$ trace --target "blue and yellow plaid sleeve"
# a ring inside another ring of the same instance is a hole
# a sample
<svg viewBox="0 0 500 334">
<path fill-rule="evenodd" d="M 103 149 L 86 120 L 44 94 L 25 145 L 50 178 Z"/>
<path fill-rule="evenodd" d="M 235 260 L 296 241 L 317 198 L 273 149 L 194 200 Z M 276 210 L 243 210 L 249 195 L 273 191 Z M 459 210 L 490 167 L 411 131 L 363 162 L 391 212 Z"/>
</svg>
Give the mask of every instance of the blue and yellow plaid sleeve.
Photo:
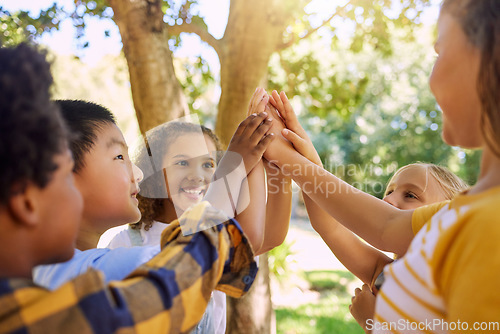
<svg viewBox="0 0 500 334">
<path fill-rule="evenodd" d="M 125 280 L 112 282 L 106 285 L 101 274 L 92 270 L 67 283 L 53 292 L 34 285 L 31 281 L 20 279 L 0 279 L 0 333 L 184 333 L 188 332 L 202 317 L 212 290 L 216 288 L 234 297 L 242 296 L 250 287 L 257 273 L 257 268 L 250 245 L 236 221 L 230 220 L 189 236 L 182 236 L 180 225 L 187 221 L 201 221 L 205 219 L 219 219 L 214 217 L 219 213 L 207 203 L 203 202 L 189 210 L 165 230 L 162 239 L 163 251 L 152 260 L 136 270 Z"/>
</svg>

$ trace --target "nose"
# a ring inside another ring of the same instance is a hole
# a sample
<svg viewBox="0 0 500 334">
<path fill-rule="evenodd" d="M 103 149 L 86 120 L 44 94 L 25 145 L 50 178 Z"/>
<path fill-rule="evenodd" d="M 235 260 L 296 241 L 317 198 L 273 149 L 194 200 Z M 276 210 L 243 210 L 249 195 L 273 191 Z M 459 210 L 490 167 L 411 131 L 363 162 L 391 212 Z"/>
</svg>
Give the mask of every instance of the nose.
<svg viewBox="0 0 500 334">
<path fill-rule="evenodd" d="M 188 180 L 193 181 L 200 182 L 204 180 L 205 178 L 203 168 L 200 166 L 193 166 L 190 170 L 188 175 L 187 176 Z"/>
<path fill-rule="evenodd" d="M 142 171 L 138 166 L 133 163 L 132 164 L 132 169 L 133 175 L 135 182 L 139 183 L 140 182 L 143 180 L 144 175 Z"/>
<path fill-rule="evenodd" d="M 384 201 L 388 203 L 393 206 L 397 207 L 396 198 L 394 195 L 394 192 L 392 192 L 392 193 L 384 197 L 383 200 Z"/>
</svg>

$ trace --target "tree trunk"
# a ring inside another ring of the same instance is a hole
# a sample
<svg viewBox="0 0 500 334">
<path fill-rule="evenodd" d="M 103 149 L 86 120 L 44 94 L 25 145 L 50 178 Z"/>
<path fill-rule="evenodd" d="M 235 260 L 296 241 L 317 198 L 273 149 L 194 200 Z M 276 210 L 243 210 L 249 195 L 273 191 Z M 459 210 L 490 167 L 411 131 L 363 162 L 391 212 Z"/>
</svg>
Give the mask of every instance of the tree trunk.
<svg viewBox="0 0 500 334">
<path fill-rule="evenodd" d="M 222 42 L 218 53 L 221 64 L 221 93 L 216 125 L 216 132 L 224 145 L 228 144 L 237 126 L 246 116 L 249 101 L 257 86 L 266 87 L 266 81 L 267 67 L 272 53 L 276 51 L 283 41 L 283 32 L 292 16 L 288 15 L 297 3 L 293 1 L 271 0 L 255 0 L 251 1 L 231 0 L 228 22 Z M 276 331 L 270 326 L 273 315 L 270 293 L 269 271 L 266 253 L 260 257 L 260 268 L 257 278 L 248 294 L 240 299 L 228 299 L 228 320 L 226 333 L 233 334 L 268 334 Z"/>
<path fill-rule="evenodd" d="M 253 285 L 248 293 L 242 298 L 236 299 L 228 297 L 228 301 L 227 326 L 226 333 L 231 334 L 267 334 L 275 331 L 271 327 L 271 320 L 274 315 L 271 302 L 268 260 L 267 253 L 259 256 L 259 272 Z"/>
<path fill-rule="evenodd" d="M 231 0 L 228 22 L 219 52 L 219 57 L 221 64 L 221 95 L 219 103 L 219 111 L 217 116 L 216 131 L 224 145 L 228 143 L 238 124 L 245 118 L 248 107 L 248 103 L 256 87 L 261 86 L 265 87 L 267 67 L 271 55 L 283 41 L 283 32 L 290 17 L 287 17 L 287 11 L 283 9 L 285 2 L 277 0 L 259 0 L 247 1 Z"/>
<path fill-rule="evenodd" d="M 162 0 L 108 0 L 114 12 L 114 20 L 118 26 L 121 34 L 124 52 L 129 68 L 131 88 L 134 105 L 140 129 L 142 133 L 162 123 L 182 116 L 189 112 L 182 90 L 174 71 L 171 51 L 168 46 L 168 37 L 161 7 Z"/>
</svg>

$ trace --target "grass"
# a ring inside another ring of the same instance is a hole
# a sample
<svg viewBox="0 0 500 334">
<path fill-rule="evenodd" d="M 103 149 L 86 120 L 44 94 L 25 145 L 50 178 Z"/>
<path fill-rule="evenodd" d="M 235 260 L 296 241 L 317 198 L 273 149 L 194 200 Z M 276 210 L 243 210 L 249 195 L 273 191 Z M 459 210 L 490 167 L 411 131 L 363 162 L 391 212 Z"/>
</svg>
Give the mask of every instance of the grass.
<svg viewBox="0 0 500 334">
<path fill-rule="evenodd" d="M 321 271 L 311 271 L 303 273 L 304 278 L 309 282 L 311 290 L 320 292 L 320 297 L 317 302 L 304 304 L 298 306 L 280 307 L 275 308 L 277 329 L 277 334 L 328 334 L 332 333 L 353 334 L 363 334 L 363 331 L 350 314 L 348 307 L 351 302 L 351 296 L 348 292 L 346 287 L 349 283 L 354 281 L 354 276 L 348 272 L 337 270 L 323 270 Z"/>
</svg>

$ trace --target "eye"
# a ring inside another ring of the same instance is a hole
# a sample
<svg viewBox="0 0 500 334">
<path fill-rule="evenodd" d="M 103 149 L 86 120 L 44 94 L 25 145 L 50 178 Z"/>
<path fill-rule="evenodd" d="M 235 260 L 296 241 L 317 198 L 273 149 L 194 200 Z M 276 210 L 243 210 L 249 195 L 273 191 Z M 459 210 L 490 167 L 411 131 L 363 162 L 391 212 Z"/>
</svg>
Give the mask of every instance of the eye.
<svg viewBox="0 0 500 334">
<path fill-rule="evenodd" d="M 212 169 L 210 168 L 215 168 L 215 163 L 212 161 L 208 161 L 210 162 L 206 162 L 203 164 L 203 168 Z"/>
<path fill-rule="evenodd" d="M 406 198 L 414 199 L 418 199 L 418 198 L 414 193 L 410 192 L 406 192 L 405 195 Z"/>
<path fill-rule="evenodd" d="M 125 160 L 124 155 L 120 154 L 121 155 L 117 155 L 114 159 L 119 160 L 124 160 L 124 158 Z"/>
<path fill-rule="evenodd" d="M 389 190 L 389 192 L 388 190 L 385 196 L 387 196 L 391 194 L 392 192 L 393 194 L 393 190 Z"/>
<path fill-rule="evenodd" d="M 188 166 L 188 161 L 184 160 L 181 160 L 177 162 L 176 161 L 175 165 L 182 166 Z"/>
</svg>

